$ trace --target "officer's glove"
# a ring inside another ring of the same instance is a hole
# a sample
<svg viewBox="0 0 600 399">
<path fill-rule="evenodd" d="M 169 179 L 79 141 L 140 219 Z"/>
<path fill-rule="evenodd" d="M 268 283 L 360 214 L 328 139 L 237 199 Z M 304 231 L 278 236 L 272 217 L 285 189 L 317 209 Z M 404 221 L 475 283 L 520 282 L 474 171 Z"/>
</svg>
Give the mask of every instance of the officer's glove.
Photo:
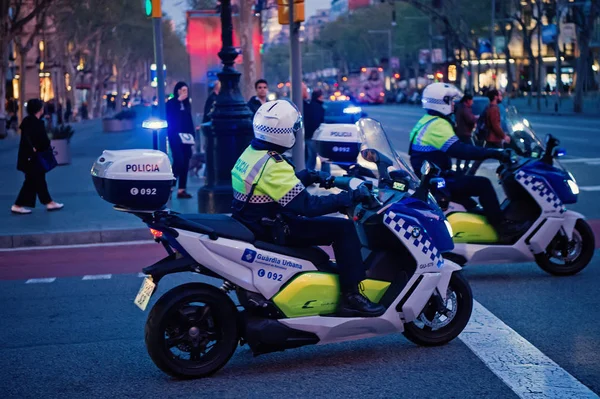
<svg viewBox="0 0 600 399">
<path fill-rule="evenodd" d="M 333 187 L 333 177 L 328 173 L 320 171 L 313 170 L 309 170 L 309 175 L 311 179 L 311 184 L 319 183 L 321 188 L 322 187 L 328 189 L 332 187 Z"/>
<path fill-rule="evenodd" d="M 355 203 L 362 203 L 371 199 L 371 192 L 365 184 L 360 184 L 359 187 L 351 192 L 352 201 Z"/>
<path fill-rule="evenodd" d="M 502 163 L 510 162 L 512 153 L 510 150 L 496 149 L 491 149 L 487 151 L 491 152 L 490 153 L 490 158 L 496 159 L 500 161 Z"/>
</svg>

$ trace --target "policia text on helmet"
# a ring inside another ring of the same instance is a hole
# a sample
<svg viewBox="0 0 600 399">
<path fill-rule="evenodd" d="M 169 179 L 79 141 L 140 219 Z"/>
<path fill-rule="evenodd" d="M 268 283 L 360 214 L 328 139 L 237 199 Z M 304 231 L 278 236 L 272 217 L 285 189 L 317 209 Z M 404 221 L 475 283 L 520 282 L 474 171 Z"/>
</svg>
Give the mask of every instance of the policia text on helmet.
<svg viewBox="0 0 600 399">
<path fill-rule="evenodd" d="M 360 251 L 360 243 L 353 222 L 348 219 L 324 216 L 345 209 L 353 203 L 364 199 L 365 193 L 359 190 L 324 196 L 310 195 L 305 188 L 317 182 L 326 187 L 330 182 L 326 173 L 309 170 L 295 171 L 292 163 L 282 154 L 294 146 L 296 133 L 302 126 L 302 117 L 294 104 L 283 99 L 263 104 L 254 116 L 253 125 L 255 138 L 239 158 L 232 170 L 232 182 L 234 194 L 233 207 L 233 216 L 253 231 L 258 239 L 293 246 L 332 245 L 339 268 L 339 276 L 342 295 L 338 311 L 339 316 L 354 317 L 380 316 L 386 310 L 383 306 L 373 303 L 358 291 L 359 283 L 366 278 L 365 270 Z"/>
</svg>

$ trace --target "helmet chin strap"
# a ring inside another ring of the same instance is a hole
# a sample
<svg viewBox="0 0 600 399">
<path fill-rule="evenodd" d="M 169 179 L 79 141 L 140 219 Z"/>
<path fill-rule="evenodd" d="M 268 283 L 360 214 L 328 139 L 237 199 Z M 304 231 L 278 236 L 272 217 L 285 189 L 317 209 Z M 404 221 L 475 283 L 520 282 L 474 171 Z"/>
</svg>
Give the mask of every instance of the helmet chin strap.
<svg viewBox="0 0 600 399">
<path fill-rule="evenodd" d="M 256 150 L 263 151 L 261 150 L 271 151 L 275 151 L 281 154 L 282 154 L 290 149 L 288 148 L 261 140 L 256 138 L 254 138 L 251 143 L 251 146 Z"/>
</svg>

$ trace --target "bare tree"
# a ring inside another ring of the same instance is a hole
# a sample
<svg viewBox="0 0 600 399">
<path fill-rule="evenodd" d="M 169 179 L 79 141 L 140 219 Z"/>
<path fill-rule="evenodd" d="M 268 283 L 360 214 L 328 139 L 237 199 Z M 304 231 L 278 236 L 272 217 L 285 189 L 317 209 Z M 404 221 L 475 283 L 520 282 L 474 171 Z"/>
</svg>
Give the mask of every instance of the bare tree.
<svg viewBox="0 0 600 399">
<path fill-rule="evenodd" d="M 9 44 L 21 33 L 26 25 L 47 9 L 53 0 L 35 0 L 31 1 L 23 0 L 0 0 L 0 76 L 2 81 L 0 85 L 0 120 L 5 119 L 5 107 L 6 89 L 4 80 L 8 67 Z M 21 80 L 25 74 L 21 73 Z"/>
<path fill-rule="evenodd" d="M 240 40 L 243 58 L 241 90 L 243 96 L 247 99 L 251 97 L 254 92 L 254 83 L 257 78 L 257 68 L 253 45 L 253 33 L 256 20 L 253 9 L 254 0 L 240 0 L 240 28 L 238 34 Z"/>
<path fill-rule="evenodd" d="M 583 95 L 590 77 L 589 68 L 590 70 L 590 44 L 595 22 L 600 13 L 600 0 L 592 0 L 586 5 L 573 5 L 572 8 L 574 22 L 577 27 L 577 42 L 579 49 L 579 56 L 577 59 L 576 80 L 575 85 L 574 108 L 574 112 L 579 113 L 583 112 Z"/>
</svg>

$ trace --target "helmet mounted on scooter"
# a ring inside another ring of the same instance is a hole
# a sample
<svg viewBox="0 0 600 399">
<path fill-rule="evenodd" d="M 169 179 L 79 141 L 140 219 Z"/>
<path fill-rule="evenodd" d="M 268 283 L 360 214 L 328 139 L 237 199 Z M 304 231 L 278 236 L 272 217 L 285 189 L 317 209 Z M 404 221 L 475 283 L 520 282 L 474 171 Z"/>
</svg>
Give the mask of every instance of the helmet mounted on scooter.
<svg viewBox="0 0 600 399">
<path fill-rule="evenodd" d="M 303 127 L 303 120 L 299 110 L 292 102 L 284 99 L 280 99 L 275 101 L 265 103 L 259 108 L 254 117 L 253 122 L 254 135 L 257 139 L 283 147 L 288 149 L 294 147 L 296 133 Z"/>
<path fill-rule="evenodd" d="M 422 99 L 422 105 L 424 109 L 435 111 L 447 116 L 451 115 L 454 110 L 454 101 L 462 98 L 463 94 L 460 90 L 453 85 L 445 83 L 441 83 L 432 83 L 424 89 Z"/>
</svg>

